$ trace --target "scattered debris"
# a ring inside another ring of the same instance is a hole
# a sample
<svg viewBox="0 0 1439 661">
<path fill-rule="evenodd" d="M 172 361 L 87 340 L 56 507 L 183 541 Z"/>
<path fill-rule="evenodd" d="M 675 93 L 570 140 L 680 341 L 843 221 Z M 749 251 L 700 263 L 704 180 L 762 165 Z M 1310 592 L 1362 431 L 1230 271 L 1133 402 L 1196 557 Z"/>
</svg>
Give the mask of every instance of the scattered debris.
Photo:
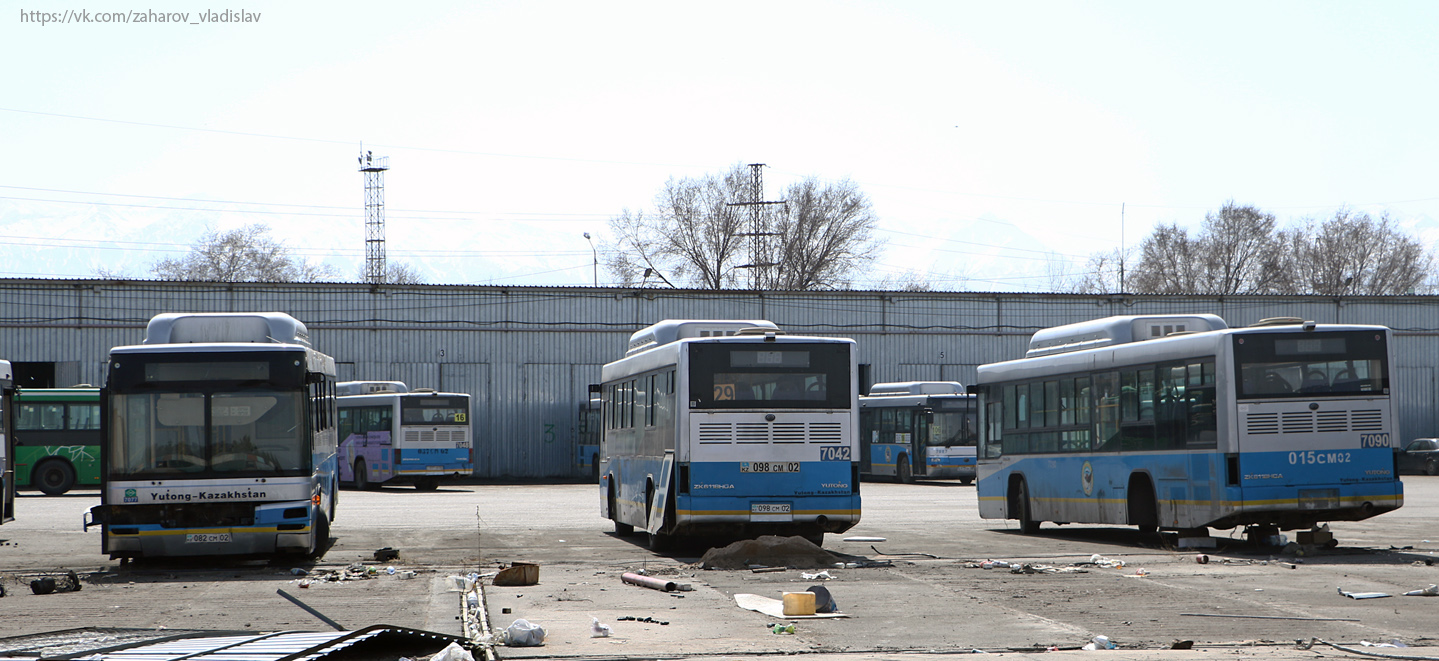
<svg viewBox="0 0 1439 661">
<path fill-rule="evenodd" d="M 499 571 L 493 579 L 493 584 L 497 586 L 525 586 L 539 584 L 539 564 L 523 562 L 514 562 L 510 566 Z"/>
<path fill-rule="evenodd" d="M 751 569 L 752 573 L 771 573 L 784 571 L 787 568 L 783 567 L 757 566 L 752 566 Z"/>
<path fill-rule="evenodd" d="M 345 627 L 297 598 L 289 594 L 282 590 L 276 590 L 278 594 L 333 628 L 337 631 L 346 631 Z"/>
<path fill-rule="evenodd" d="M 669 625 L 669 621 L 658 620 L 648 616 L 642 618 L 633 616 L 623 616 L 616 618 L 618 621 L 632 621 L 640 623 L 650 623 L 665 626 Z"/>
<path fill-rule="evenodd" d="M 1171 645 L 1171 650 L 1189 650 L 1193 648 L 1194 642 L 1193 640 L 1174 640 Z"/>
<path fill-rule="evenodd" d="M 1364 640 L 1360 641 L 1361 646 L 1368 647 L 1384 647 L 1393 648 L 1408 647 L 1406 645 L 1396 640 L 1396 641 L 1389 643 L 1375 643 Z"/>
<path fill-rule="evenodd" d="M 837 612 L 839 609 L 828 589 L 822 586 L 816 585 L 806 589 L 815 594 L 815 613 L 830 613 Z"/>
<path fill-rule="evenodd" d="M 1439 596 L 1439 585 L 1431 584 L 1425 588 L 1409 591 L 1404 593 L 1405 596 Z"/>
<path fill-rule="evenodd" d="M 914 556 L 925 557 L 934 559 L 938 559 L 940 556 L 926 553 L 892 553 L 882 552 L 872 545 L 870 548 L 878 555 L 891 556 Z"/>
<path fill-rule="evenodd" d="M 612 633 L 612 628 L 608 625 L 600 622 L 598 618 L 592 616 L 591 638 L 609 637 Z"/>
<path fill-rule="evenodd" d="M 390 547 L 385 547 L 375 551 L 372 558 L 377 562 L 388 562 L 399 558 L 399 551 Z"/>
<path fill-rule="evenodd" d="M 816 594 L 805 590 L 804 592 L 782 592 L 782 613 L 786 616 L 807 616 L 816 614 Z"/>
<path fill-rule="evenodd" d="M 1122 568 L 1126 565 L 1122 559 L 1113 559 L 1107 558 L 1098 554 L 1093 554 L 1088 564 L 1101 567 Z"/>
<path fill-rule="evenodd" d="M 663 579 L 646 576 L 632 572 L 627 572 L 622 575 L 622 581 L 626 583 L 657 590 L 665 592 L 672 592 L 677 590 L 677 584 L 673 581 L 668 581 Z"/>
<path fill-rule="evenodd" d="M 462 647 L 457 642 L 452 642 L 440 651 L 429 657 L 424 661 L 475 661 L 473 654 L 468 650 Z"/>
<path fill-rule="evenodd" d="M 543 646 L 546 635 L 544 629 L 539 625 L 530 622 L 524 619 L 517 619 L 500 634 L 500 640 L 504 645 L 514 647 Z"/>
<path fill-rule="evenodd" d="M 710 548 L 702 557 L 701 564 L 704 569 L 750 569 L 757 565 L 768 567 L 785 567 L 799 569 L 821 569 L 835 566 L 840 560 L 825 550 L 800 536 L 787 537 L 769 535 L 750 540 L 741 540 L 720 548 Z"/>
<path fill-rule="evenodd" d="M 851 537 L 843 538 L 842 541 L 847 542 L 860 542 L 879 543 L 886 542 L 887 538 L 882 537 L 862 536 L 855 536 Z"/>
<path fill-rule="evenodd" d="M 1116 649 L 1117 645 L 1110 640 L 1106 635 L 1098 635 L 1093 638 L 1090 643 L 1083 646 L 1081 650 L 1091 651 L 1103 649 L 1105 650 Z"/>
<path fill-rule="evenodd" d="M 1390 594 L 1379 592 L 1365 592 L 1359 593 L 1346 591 L 1341 588 L 1337 588 L 1339 594 L 1356 600 L 1363 599 L 1379 598 L 1390 597 Z"/>
<path fill-rule="evenodd" d="M 1208 564 L 1209 560 L 1209 556 L 1204 554 L 1199 554 L 1194 557 L 1197 564 Z"/>
<path fill-rule="evenodd" d="M 774 624 L 768 626 L 773 634 L 780 634 L 791 635 L 795 633 L 795 626 L 792 622 L 788 624 Z"/>
<path fill-rule="evenodd" d="M 741 593 L 734 596 L 737 606 L 744 609 L 762 613 L 775 618 L 792 619 L 816 619 L 848 617 L 848 615 L 840 612 L 821 613 L 817 612 L 811 615 L 787 615 L 784 611 L 784 603 L 780 600 L 758 595 Z"/>
<path fill-rule="evenodd" d="M 1286 620 L 1309 621 L 1326 621 L 1357 622 L 1362 621 L 1358 619 L 1340 618 L 1321 618 L 1278 616 L 1246 615 L 1214 614 L 1206 613 L 1180 613 L 1180 616 L 1207 617 L 1244 619 Z"/>
<path fill-rule="evenodd" d="M 81 590 L 82 586 L 77 574 L 72 570 L 58 577 L 42 577 L 31 581 L 30 586 L 33 594 L 40 595 L 55 593 L 76 592 Z"/>
<path fill-rule="evenodd" d="M 806 580 L 829 580 L 835 578 L 826 570 L 815 573 L 801 573 L 801 577 Z"/>
</svg>

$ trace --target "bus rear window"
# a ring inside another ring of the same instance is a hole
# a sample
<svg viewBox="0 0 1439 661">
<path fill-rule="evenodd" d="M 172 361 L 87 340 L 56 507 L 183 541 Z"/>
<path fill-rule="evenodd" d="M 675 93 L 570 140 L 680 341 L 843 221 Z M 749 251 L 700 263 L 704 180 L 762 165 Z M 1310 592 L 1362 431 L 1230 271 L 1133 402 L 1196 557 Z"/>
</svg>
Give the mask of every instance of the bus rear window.
<svg viewBox="0 0 1439 661">
<path fill-rule="evenodd" d="M 1385 394 L 1388 390 L 1387 338 L 1385 333 L 1374 331 L 1349 331 L 1326 333 L 1248 333 L 1234 335 L 1234 348 L 1239 378 L 1236 390 L 1239 399 Z"/>
<path fill-rule="evenodd" d="M 850 360 L 848 343 L 787 344 L 759 346 L 753 343 L 698 342 L 691 345 L 691 372 L 690 395 L 692 408 L 849 408 L 851 404 L 849 373 Z"/>
</svg>

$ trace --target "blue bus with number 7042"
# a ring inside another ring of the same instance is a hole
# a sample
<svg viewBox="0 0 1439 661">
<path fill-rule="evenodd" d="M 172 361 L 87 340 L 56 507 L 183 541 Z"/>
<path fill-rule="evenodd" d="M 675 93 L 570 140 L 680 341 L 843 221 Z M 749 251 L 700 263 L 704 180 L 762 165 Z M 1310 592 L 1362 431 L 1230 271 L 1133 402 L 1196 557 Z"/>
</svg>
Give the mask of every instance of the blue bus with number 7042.
<svg viewBox="0 0 1439 661">
<path fill-rule="evenodd" d="M 825 533 L 841 533 L 860 519 L 859 467 L 857 446 L 858 414 L 855 343 L 850 339 L 789 336 L 769 321 L 714 321 L 667 320 L 632 334 L 626 357 L 602 367 L 602 436 L 599 466 L 602 515 L 612 520 L 619 535 L 643 528 L 653 549 L 677 538 L 699 536 L 744 538 L 763 534 L 800 535 L 819 545 Z"/>
</svg>

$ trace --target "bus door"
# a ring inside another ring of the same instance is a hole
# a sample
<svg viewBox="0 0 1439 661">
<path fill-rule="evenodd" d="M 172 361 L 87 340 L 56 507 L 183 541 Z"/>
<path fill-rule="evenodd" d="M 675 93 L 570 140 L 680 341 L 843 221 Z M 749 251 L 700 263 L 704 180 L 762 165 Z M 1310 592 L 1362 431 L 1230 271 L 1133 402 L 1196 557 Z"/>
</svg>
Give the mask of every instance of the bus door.
<svg viewBox="0 0 1439 661">
<path fill-rule="evenodd" d="M 929 446 L 930 430 L 933 413 L 931 409 L 915 409 L 912 421 L 912 431 L 909 455 L 913 477 L 923 477 L 929 475 Z"/>
</svg>

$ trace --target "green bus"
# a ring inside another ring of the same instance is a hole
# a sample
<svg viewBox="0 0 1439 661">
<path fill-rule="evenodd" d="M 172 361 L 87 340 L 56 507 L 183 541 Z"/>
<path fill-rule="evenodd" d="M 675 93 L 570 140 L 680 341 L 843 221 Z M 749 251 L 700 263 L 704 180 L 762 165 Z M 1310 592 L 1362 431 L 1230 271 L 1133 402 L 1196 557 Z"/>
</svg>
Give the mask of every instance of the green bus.
<svg viewBox="0 0 1439 661">
<path fill-rule="evenodd" d="M 17 389 L 15 400 L 14 433 L 15 484 L 21 488 L 30 487 L 49 495 L 60 495 L 78 485 L 99 487 L 100 483 L 100 404 L 98 388 L 78 386 L 70 388 L 36 389 Z"/>
</svg>

